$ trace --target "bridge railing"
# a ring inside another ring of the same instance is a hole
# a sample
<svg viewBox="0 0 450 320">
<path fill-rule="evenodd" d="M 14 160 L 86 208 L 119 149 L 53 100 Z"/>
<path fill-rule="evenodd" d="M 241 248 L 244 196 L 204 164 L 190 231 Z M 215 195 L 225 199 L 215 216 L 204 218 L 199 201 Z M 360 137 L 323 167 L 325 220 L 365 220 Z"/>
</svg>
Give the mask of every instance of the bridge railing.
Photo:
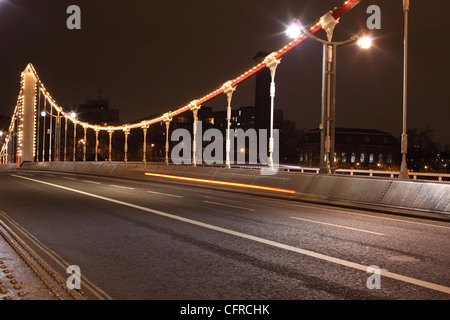
<svg viewBox="0 0 450 320">
<path fill-rule="evenodd" d="M 396 171 L 370 170 L 354 169 L 338 169 L 333 173 L 336 175 L 361 176 L 377 178 L 391 178 L 393 179 L 398 178 L 400 172 Z M 415 172 L 408 172 L 409 176 L 411 180 L 445 182 L 450 183 L 450 174 L 444 173 Z M 289 165 L 279 165 L 278 171 L 282 172 L 297 173 L 305 173 L 320 174 L 320 168 Z M 253 170 L 261 170 L 262 166 L 254 165 L 232 165 L 231 168 Z M 226 167 L 223 165 L 213 165 L 216 167 Z M 212 166 L 205 164 L 201 164 L 197 166 Z"/>
</svg>

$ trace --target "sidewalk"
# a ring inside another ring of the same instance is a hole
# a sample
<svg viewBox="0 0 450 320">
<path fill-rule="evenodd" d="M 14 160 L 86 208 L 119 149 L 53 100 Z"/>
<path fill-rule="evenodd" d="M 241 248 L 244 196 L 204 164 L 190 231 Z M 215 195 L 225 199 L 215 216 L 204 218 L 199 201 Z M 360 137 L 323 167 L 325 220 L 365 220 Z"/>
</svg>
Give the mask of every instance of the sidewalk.
<svg viewBox="0 0 450 320">
<path fill-rule="evenodd" d="M 64 280 L 46 264 L 28 247 L 0 220 L 0 300 L 84 300 L 84 297 L 76 291 L 68 289 Z"/>
</svg>

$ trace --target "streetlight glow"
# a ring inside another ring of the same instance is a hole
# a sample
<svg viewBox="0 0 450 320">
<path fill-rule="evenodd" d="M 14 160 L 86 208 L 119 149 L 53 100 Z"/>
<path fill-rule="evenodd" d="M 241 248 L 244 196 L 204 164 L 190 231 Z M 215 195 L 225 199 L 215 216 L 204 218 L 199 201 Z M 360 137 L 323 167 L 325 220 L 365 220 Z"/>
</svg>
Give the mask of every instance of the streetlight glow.
<svg viewBox="0 0 450 320">
<path fill-rule="evenodd" d="M 300 27 L 297 23 L 293 23 L 286 29 L 286 33 L 289 38 L 294 39 L 298 38 L 302 33 L 302 31 Z"/>
<path fill-rule="evenodd" d="M 372 44 L 372 39 L 370 37 L 366 36 L 361 38 L 360 38 L 357 43 L 359 47 L 363 49 L 367 49 L 371 48 Z"/>
<path fill-rule="evenodd" d="M 42 117 L 45 117 L 46 116 L 46 112 L 44 111 L 42 111 L 41 114 Z"/>
</svg>

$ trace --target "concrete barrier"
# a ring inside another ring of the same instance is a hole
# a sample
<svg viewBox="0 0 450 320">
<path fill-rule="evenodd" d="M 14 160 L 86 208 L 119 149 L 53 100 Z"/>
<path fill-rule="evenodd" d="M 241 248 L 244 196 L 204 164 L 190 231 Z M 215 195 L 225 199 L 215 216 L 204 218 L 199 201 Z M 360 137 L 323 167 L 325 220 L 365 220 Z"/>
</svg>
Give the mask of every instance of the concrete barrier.
<svg viewBox="0 0 450 320">
<path fill-rule="evenodd" d="M 1 164 L 0 167 L 0 172 L 4 172 L 8 171 L 15 170 L 18 168 L 17 164 Z"/>
<path fill-rule="evenodd" d="M 45 163 L 24 163 L 20 169 L 33 170 L 45 170 L 83 174 L 136 179 L 140 180 L 169 182 L 173 181 L 165 178 L 145 176 L 145 172 L 219 181 L 235 182 L 282 189 L 295 190 L 295 194 L 280 193 L 275 196 L 293 199 L 311 199 L 325 201 L 338 201 L 353 204 L 361 204 L 421 211 L 433 213 L 450 214 L 450 184 L 437 182 L 407 181 L 384 178 L 375 178 L 356 176 L 321 175 L 309 173 L 299 173 L 279 172 L 275 175 L 261 175 L 259 170 L 239 169 L 235 168 L 229 169 L 214 167 L 209 167 L 182 165 L 146 164 L 136 163 L 72 162 L 47 162 Z M 273 191 L 240 189 L 239 192 L 252 193 L 274 196 Z M 226 187 L 214 186 L 221 189 Z M 176 183 L 190 183 L 181 181 Z"/>
</svg>

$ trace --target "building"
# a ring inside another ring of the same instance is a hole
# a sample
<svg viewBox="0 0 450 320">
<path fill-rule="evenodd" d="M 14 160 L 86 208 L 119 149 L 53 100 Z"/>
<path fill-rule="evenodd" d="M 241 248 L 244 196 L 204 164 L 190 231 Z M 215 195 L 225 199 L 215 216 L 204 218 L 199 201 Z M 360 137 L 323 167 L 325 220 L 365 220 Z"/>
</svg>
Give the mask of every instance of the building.
<svg viewBox="0 0 450 320">
<path fill-rule="evenodd" d="M 334 160 L 336 168 L 357 169 L 398 170 L 401 160 L 400 147 L 399 140 L 390 134 L 379 130 L 371 129 L 343 128 L 336 128 L 335 139 L 335 149 Z M 306 165 L 316 167 L 320 166 L 320 129 L 315 129 L 306 132 L 301 138 L 300 143 L 300 151 L 299 160 L 301 165 Z"/>
<path fill-rule="evenodd" d="M 77 115 L 77 117 L 80 121 L 87 122 L 91 124 L 106 126 L 115 126 L 119 124 L 119 110 L 109 108 L 109 101 L 99 98 L 99 100 L 89 100 L 85 103 L 78 106 L 75 111 Z"/>
<path fill-rule="evenodd" d="M 218 129 L 225 135 L 227 127 L 226 110 L 219 110 L 215 111 L 212 106 L 202 106 L 197 113 L 198 121 L 202 121 L 202 127 L 203 131 L 212 128 Z M 235 130 L 238 129 L 242 129 L 245 131 L 249 129 L 256 129 L 255 122 L 255 116 L 256 108 L 253 106 L 244 106 L 237 109 L 232 109 L 231 114 L 230 127 Z M 171 131 L 180 128 L 188 129 L 191 133 L 193 126 L 193 112 L 187 111 L 174 117 L 171 122 L 170 127 Z M 274 110 L 274 129 L 280 129 L 283 121 L 283 110 Z M 157 128 L 153 128 L 156 130 L 155 134 L 162 133 L 161 129 Z M 153 115 L 147 118 L 155 118 L 161 115 Z M 161 127 L 164 125 L 161 121 Z"/>
</svg>

